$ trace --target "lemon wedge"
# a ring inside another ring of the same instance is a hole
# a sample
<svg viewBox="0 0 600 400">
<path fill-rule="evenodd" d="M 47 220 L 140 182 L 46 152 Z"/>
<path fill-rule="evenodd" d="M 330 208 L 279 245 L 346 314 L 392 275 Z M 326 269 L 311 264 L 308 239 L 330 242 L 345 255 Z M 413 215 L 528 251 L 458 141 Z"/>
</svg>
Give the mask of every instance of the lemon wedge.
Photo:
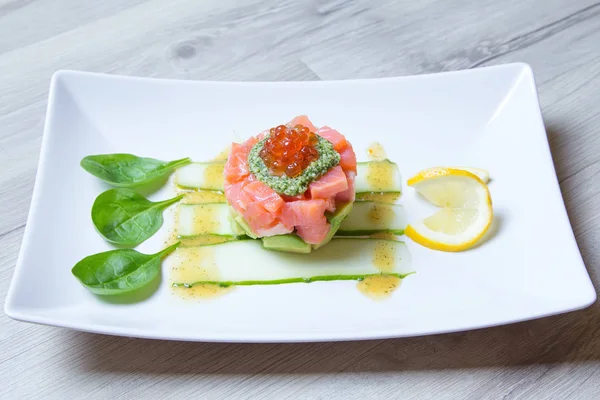
<svg viewBox="0 0 600 400">
<path fill-rule="evenodd" d="M 456 252 L 466 250 L 474 246 L 484 235 L 488 230 L 493 219 L 492 203 L 490 193 L 486 184 L 478 175 L 464 168 L 443 168 L 439 167 L 421 171 L 407 182 L 412 187 L 431 203 L 442 209 L 421 221 L 406 226 L 405 234 L 414 241 L 431 249 Z"/>
</svg>

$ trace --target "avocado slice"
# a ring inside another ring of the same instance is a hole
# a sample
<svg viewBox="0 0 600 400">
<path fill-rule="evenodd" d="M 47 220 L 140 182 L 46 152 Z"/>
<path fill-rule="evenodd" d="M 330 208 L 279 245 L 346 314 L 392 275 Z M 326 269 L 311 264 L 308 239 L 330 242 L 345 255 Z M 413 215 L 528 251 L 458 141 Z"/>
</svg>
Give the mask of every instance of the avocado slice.
<svg viewBox="0 0 600 400">
<path fill-rule="evenodd" d="M 250 227 L 244 219 L 234 208 L 230 206 L 230 218 L 233 232 L 239 237 L 240 236 L 246 235 L 254 239 L 258 238 L 256 234 L 252 231 Z"/>
<path fill-rule="evenodd" d="M 340 227 L 343 220 L 349 215 L 352 210 L 353 206 L 353 202 L 349 202 L 347 203 L 338 205 L 335 213 L 326 215 L 328 220 L 330 224 L 330 229 L 328 234 L 324 241 L 320 243 L 312 246 L 315 250 L 325 245 L 330 242 L 333 237 Z"/>
<path fill-rule="evenodd" d="M 236 238 L 239 238 L 247 235 L 246 230 L 242 228 L 238 222 L 236 221 L 235 216 L 231 213 L 230 212 L 229 219 L 229 220 L 233 234 Z"/>
<path fill-rule="evenodd" d="M 285 235 L 278 235 L 267 237 L 262 237 L 262 246 L 266 249 L 277 251 L 286 252 L 306 254 L 310 253 L 312 249 L 310 244 L 305 243 L 301 238 L 294 234 L 287 234 Z"/>
</svg>

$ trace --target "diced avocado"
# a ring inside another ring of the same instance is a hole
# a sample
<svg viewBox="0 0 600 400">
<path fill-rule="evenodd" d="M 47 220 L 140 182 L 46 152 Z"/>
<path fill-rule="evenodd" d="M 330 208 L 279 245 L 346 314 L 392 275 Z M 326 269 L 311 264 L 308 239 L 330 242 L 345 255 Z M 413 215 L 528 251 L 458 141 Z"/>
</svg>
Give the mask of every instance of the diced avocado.
<svg viewBox="0 0 600 400">
<path fill-rule="evenodd" d="M 327 214 L 327 218 L 330 224 L 330 229 L 328 234 L 324 241 L 320 243 L 312 246 L 315 250 L 325 245 L 330 242 L 333 237 L 340 227 L 343 220 L 349 215 L 352 210 L 353 206 L 353 202 L 349 202 L 344 204 L 338 205 L 335 213 L 331 214 Z"/>
<path fill-rule="evenodd" d="M 240 236 L 244 234 L 254 239 L 258 238 L 244 219 L 233 207 L 229 207 L 230 209 L 230 213 L 232 225 L 232 230 L 237 233 L 240 228 L 243 232 Z"/>
<path fill-rule="evenodd" d="M 266 249 L 284 252 L 298 253 L 307 254 L 311 252 L 311 245 L 306 243 L 299 237 L 293 234 L 288 234 L 284 235 L 279 235 L 267 237 L 262 237 L 262 246 Z"/>
</svg>

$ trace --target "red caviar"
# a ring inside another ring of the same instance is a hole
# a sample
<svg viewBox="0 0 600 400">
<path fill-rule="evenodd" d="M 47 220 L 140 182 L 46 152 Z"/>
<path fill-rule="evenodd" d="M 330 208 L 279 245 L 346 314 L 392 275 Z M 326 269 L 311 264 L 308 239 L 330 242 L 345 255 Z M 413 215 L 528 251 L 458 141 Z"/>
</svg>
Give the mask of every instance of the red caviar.
<svg viewBox="0 0 600 400">
<path fill-rule="evenodd" d="M 315 133 L 311 132 L 309 128 L 302 125 L 297 125 L 290 127 L 284 125 L 280 125 L 270 129 L 270 134 L 259 154 L 265 164 L 274 175 L 280 176 L 285 173 L 288 177 L 295 177 L 301 174 L 310 163 L 319 158 L 319 153 L 315 146 L 319 142 Z"/>
</svg>

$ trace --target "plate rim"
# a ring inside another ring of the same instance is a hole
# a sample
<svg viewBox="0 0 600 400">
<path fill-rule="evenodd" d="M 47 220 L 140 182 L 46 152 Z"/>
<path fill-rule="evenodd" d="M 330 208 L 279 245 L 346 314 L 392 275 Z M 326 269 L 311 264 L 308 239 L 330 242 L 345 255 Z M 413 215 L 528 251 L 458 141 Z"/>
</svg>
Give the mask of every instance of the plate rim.
<svg viewBox="0 0 600 400">
<path fill-rule="evenodd" d="M 543 138 L 546 146 L 545 153 L 549 158 L 549 166 L 554 177 L 554 188 L 560 197 L 563 215 L 570 228 L 570 239 L 577 250 L 580 263 L 584 269 L 589 293 L 577 304 L 550 312 L 485 324 L 460 326 L 452 329 L 432 329 L 407 334 L 399 332 L 397 327 L 382 330 L 341 333 L 336 335 L 318 333 L 293 335 L 277 334 L 272 335 L 239 333 L 235 331 L 221 335 L 197 335 L 157 334 L 142 328 L 130 328 L 111 325 L 79 323 L 28 312 L 13 305 L 16 289 L 20 274 L 23 269 L 24 255 L 31 244 L 32 228 L 41 203 L 41 182 L 49 156 L 50 127 L 54 116 L 53 110 L 56 99 L 56 86 L 67 76 L 83 76 L 121 80 L 182 85 L 199 84 L 232 85 L 254 86 L 350 84 L 438 78 L 459 75 L 466 75 L 504 69 L 515 69 L 528 76 L 534 86 L 535 116 L 540 129 L 546 132 L 543 120 L 535 78 L 531 66 L 522 62 L 516 62 L 472 69 L 413 75 L 367 79 L 300 81 L 228 81 L 193 80 L 131 76 L 72 70 L 59 70 L 54 73 L 51 79 L 41 146 L 32 195 L 20 248 L 4 304 L 4 311 L 7 316 L 15 320 L 65 328 L 86 332 L 129 337 L 169 340 L 235 343 L 286 343 L 365 340 L 410 337 L 483 329 L 537 319 L 579 310 L 590 306 L 597 300 L 597 294 L 575 237 L 558 180 L 547 135 Z"/>
</svg>

